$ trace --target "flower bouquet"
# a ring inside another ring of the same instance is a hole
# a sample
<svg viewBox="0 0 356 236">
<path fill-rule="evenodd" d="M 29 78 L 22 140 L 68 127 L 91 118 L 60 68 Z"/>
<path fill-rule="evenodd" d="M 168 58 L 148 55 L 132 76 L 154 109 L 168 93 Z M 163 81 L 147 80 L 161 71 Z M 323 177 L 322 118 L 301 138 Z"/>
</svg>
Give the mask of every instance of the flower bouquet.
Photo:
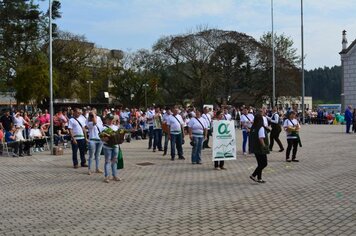
<svg viewBox="0 0 356 236">
<path fill-rule="evenodd" d="M 120 129 L 116 131 L 110 128 L 108 128 L 99 134 L 100 138 L 110 146 L 121 144 L 124 142 L 125 133 L 127 133 L 128 132 L 124 129 Z"/>
</svg>

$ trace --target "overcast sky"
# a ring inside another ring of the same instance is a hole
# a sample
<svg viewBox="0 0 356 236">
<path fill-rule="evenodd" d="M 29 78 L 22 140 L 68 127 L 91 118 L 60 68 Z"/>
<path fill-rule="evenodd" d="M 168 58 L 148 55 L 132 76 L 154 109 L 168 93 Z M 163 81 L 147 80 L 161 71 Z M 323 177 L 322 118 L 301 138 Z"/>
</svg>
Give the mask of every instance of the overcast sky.
<svg viewBox="0 0 356 236">
<path fill-rule="evenodd" d="M 173 35 L 189 32 L 200 26 L 205 26 L 227 30 L 233 30 L 245 33 L 257 39 L 266 32 L 271 31 L 271 0 L 61 0 L 62 6 L 62 18 L 56 22 L 62 30 L 86 36 L 87 40 L 95 43 L 100 47 L 112 49 L 131 50 L 131 51 L 143 48 L 150 49 L 155 42 L 162 36 Z M 356 4 L 354 0 L 304 0 L 304 33 L 305 69 L 311 69 L 326 66 L 340 65 L 341 35 L 343 29 L 347 30 L 349 44 L 356 39 Z M 274 0 L 274 29 L 277 34 L 284 34 L 292 38 L 294 45 L 300 55 L 301 41 L 300 0 Z"/>
</svg>

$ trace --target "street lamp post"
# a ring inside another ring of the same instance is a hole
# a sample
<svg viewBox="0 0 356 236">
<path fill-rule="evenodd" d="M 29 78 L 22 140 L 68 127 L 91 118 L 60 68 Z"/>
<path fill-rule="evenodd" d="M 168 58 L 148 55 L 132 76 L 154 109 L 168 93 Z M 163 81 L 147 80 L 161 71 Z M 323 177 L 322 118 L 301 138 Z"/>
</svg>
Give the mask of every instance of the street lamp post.
<svg viewBox="0 0 356 236">
<path fill-rule="evenodd" d="M 274 22 L 273 17 L 274 19 L 273 6 L 273 0 L 271 0 L 271 16 L 272 32 L 271 36 L 272 46 L 272 77 L 273 81 L 272 82 L 273 90 L 272 103 L 272 107 L 271 107 L 272 109 L 275 105 L 276 94 L 275 89 L 275 50 L 274 33 Z"/>
<path fill-rule="evenodd" d="M 145 90 L 145 107 L 147 110 L 147 87 L 150 86 L 146 83 L 144 84 L 143 85 L 143 86 Z"/>
<path fill-rule="evenodd" d="M 87 81 L 86 81 L 89 85 L 89 104 L 91 104 L 91 84 L 93 84 L 93 81 L 91 80 Z"/>
<path fill-rule="evenodd" d="M 50 151 L 53 156 L 54 133 L 53 124 L 53 99 L 53 80 L 52 61 L 52 2 L 53 1 L 49 0 L 49 71 L 50 83 L 49 87 L 50 101 L 50 145 Z"/>
<path fill-rule="evenodd" d="M 304 72 L 304 38 L 303 21 L 303 0 L 301 0 L 301 45 L 302 63 L 301 67 L 302 73 L 302 122 L 304 125 L 305 121 L 305 100 L 304 102 L 305 96 L 305 89 Z"/>
</svg>

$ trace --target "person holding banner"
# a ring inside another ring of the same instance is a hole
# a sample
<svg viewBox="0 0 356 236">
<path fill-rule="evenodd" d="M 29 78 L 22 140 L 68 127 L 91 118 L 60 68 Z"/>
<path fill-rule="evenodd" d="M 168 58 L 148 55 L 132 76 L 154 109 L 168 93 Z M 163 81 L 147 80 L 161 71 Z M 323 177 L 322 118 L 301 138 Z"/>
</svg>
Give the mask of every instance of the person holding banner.
<svg viewBox="0 0 356 236">
<path fill-rule="evenodd" d="M 224 166 L 224 161 L 214 161 L 214 169 L 217 170 L 227 170 Z M 222 111 L 218 111 L 217 110 L 216 115 L 217 120 L 225 120 L 224 117 L 224 113 L 223 115 Z"/>
<path fill-rule="evenodd" d="M 250 139 L 253 153 L 254 153 L 258 164 L 255 170 L 250 177 L 253 181 L 260 183 L 265 183 L 265 182 L 262 178 L 262 173 L 263 169 L 267 166 L 267 154 L 269 154 L 269 146 L 268 137 L 265 127 L 264 129 L 264 124 L 263 117 L 261 114 L 257 114 L 254 118 L 254 122 L 251 128 L 250 135 Z"/>
<path fill-rule="evenodd" d="M 189 122 L 188 125 L 189 139 L 190 137 L 192 148 L 192 152 L 191 156 L 192 164 L 202 164 L 201 161 L 201 152 L 204 140 L 208 139 L 207 138 L 207 124 L 201 114 L 201 111 L 197 110 L 196 109 L 195 116 L 196 117 L 192 117 Z"/>
</svg>

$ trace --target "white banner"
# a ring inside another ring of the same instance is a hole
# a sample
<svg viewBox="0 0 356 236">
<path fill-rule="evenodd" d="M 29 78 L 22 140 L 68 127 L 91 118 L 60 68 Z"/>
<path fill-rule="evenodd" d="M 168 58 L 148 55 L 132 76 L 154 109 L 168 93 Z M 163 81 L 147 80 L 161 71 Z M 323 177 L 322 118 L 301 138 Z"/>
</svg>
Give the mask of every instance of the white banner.
<svg viewBox="0 0 356 236">
<path fill-rule="evenodd" d="M 235 132 L 234 121 L 229 121 L 225 120 L 215 121 L 214 119 L 213 126 L 213 156 L 212 160 L 214 161 L 235 160 L 236 158 L 236 139 Z"/>
</svg>

